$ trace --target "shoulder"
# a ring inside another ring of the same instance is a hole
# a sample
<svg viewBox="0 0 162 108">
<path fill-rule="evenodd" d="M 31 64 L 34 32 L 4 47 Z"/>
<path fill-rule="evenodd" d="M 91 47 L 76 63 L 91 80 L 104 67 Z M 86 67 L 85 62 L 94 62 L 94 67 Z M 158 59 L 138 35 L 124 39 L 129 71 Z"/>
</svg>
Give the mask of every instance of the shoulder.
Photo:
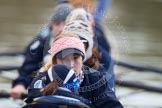
<svg viewBox="0 0 162 108">
<path fill-rule="evenodd" d="M 49 36 L 51 32 L 51 26 L 49 25 L 45 25 L 42 29 L 40 33 L 39 32 L 39 37 L 43 39 L 46 39 L 48 36 L 49 38 Z"/>
<path fill-rule="evenodd" d="M 34 77 L 34 78 L 29 88 L 32 89 L 40 88 L 40 89 L 44 87 L 46 83 L 49 78 L 48 79 L 47 75 L 48 77 L 47 72 L 43 72 L 41 73 L 40 73 Z"/>
<path fill-rule="evenodd" d="M 32 40 L 31 45 L 35 45 L 33 44 L 37 45 L 39 44 L 39 45 L 43 43 L 51 37 L 51 31 L 49 26 L 45 27 L 44 27 L 39 34 L 38 34 L 36 38 Z"/>
<path fill-rule="evenodd" d="M 27 47 L 28 48 L 33 51 L 40 48 L 42 46 L 44 46 L 44 44 L 48 38 L 49 37 L 43 38 L 39 35 L 37 37 L 33 39 Z"/>
<path fill-rule="evenodd" d="M 99 76 L 100 72 L 96 70 L 85 65 L 84 64 L 83 69 L 84 73 L 87 74 L 95 74 L 93 75 L 97 74 L 96 75 L 98 74 Z"/>
<path fill-rule="evenodd" d="M 100 74 L 100 72 L 94 69 L 87 67 L 89 66 L 84 66 L 84 70 L 83 70 L 86 77 L 88 77 L 89 80 L 91 84 L 102 81 L 103 79 L 105 83 L 105 77 L 104 76 Z"/>
</svg>

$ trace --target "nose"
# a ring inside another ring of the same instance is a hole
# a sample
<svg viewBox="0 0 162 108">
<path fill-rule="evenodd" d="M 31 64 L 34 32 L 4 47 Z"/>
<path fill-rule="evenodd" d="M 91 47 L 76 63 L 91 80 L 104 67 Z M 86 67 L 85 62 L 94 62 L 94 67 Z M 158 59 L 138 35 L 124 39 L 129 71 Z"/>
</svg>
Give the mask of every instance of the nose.
<svg viewBox="0 0 162 108">
<path fill-rule="evenodd" d="M 74 68 L 74 61 L 72 60 L 69 61 L 69 66 L 70 68 Z"/>
</svg>

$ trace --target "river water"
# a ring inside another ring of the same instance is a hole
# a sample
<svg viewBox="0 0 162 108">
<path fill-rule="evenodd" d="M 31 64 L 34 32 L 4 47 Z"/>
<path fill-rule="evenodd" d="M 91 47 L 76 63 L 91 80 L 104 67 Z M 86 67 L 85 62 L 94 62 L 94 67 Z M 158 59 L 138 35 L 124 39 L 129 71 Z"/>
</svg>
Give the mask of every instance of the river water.
<svg viewBox="0 0 162 108">
<path fill-rule="evenodd" d="M 117 0 L 113 0 L 112 4 L 107 14 L 103 13 L 104 16 L 105 14 L 106 20 L 104 23 L 105 27 L 105 31 L 108 33 L 107 37 L 112 46 L 112 55 L 115 60 L 121 61 L 142 66 L 150 66 L 160 68 L 162 68 L 162 49 L 161 51 L 162 43 L 162 6 L 162 2 L 159 0 L 143 0 L 139 1 L 133 0 L 123 0 L 121 1 Z M 0 52 L 10 52 L 23 51 L 25 47 L 39 32 L 49 21 L 53 10 L 54 4 L 53 0 L 14 0 L 10 1 L 6 0 L 0 0 Z M 162 99 L 162 95 L 152 92 L 146 92 L 139 89 L 135 89 L 125 88 L 118 86 L 116 90 L 117 91 L 117 95 L 126 108 L 133 108 L 135 107 L 140 108 L 146 107 L 153 108 L 158 108 L 162 107 L 160 100 Z M 116 77 L 122 80 L 134 81 L 147 84 L 156 85 L 154 86 L 162 87 L 162 75 L 153 73 L 146 72 L 142 73 L 132 70 L 115 66 Z M 0 90 L 10 91 L 11 85 L 11 80 L 17 76 L 17 72 L 15 71 L 9 73 L 5 72 L 1 73 L 0 82 Z M 8 57 L 4 56 L 0 58 L 0 66 L 20 66 L 23 61 L 23 56 L 13 57 Z M 0 107 L 17 108 L 22 105 L 21 101 L 14 101 L 11 99 L 1 99 Z M 154 100 L 149 100 L 151 98 Z"/>
</svg>

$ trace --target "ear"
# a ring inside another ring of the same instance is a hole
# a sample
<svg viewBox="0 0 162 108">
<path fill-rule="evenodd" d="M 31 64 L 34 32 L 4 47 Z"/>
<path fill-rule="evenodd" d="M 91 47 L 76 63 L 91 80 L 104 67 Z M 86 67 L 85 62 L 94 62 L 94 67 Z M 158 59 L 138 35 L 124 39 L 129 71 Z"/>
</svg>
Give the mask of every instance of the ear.
<svg viewBox="0 0 162 108">
<path fill-rule="evenodd" d="M 56 57 L 52 57 L 52 63 L 53 65 L 57 64 L 57 60 Z"/>
</svg>

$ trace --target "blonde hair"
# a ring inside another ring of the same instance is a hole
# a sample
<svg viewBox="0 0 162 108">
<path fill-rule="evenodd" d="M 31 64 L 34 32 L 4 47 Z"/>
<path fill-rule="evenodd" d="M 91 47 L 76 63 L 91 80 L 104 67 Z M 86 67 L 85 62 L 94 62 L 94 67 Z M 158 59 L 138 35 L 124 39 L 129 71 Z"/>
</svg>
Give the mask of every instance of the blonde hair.
<svg viewBox="0 0 162 108">
<path fill-rule="evenodd" d="M 50 59 L 44 66 L 40 68 L 38 72 L 40 73 L 41 72 L 47 71 L 52 65 L 52 60 Z"/>
</svg>

